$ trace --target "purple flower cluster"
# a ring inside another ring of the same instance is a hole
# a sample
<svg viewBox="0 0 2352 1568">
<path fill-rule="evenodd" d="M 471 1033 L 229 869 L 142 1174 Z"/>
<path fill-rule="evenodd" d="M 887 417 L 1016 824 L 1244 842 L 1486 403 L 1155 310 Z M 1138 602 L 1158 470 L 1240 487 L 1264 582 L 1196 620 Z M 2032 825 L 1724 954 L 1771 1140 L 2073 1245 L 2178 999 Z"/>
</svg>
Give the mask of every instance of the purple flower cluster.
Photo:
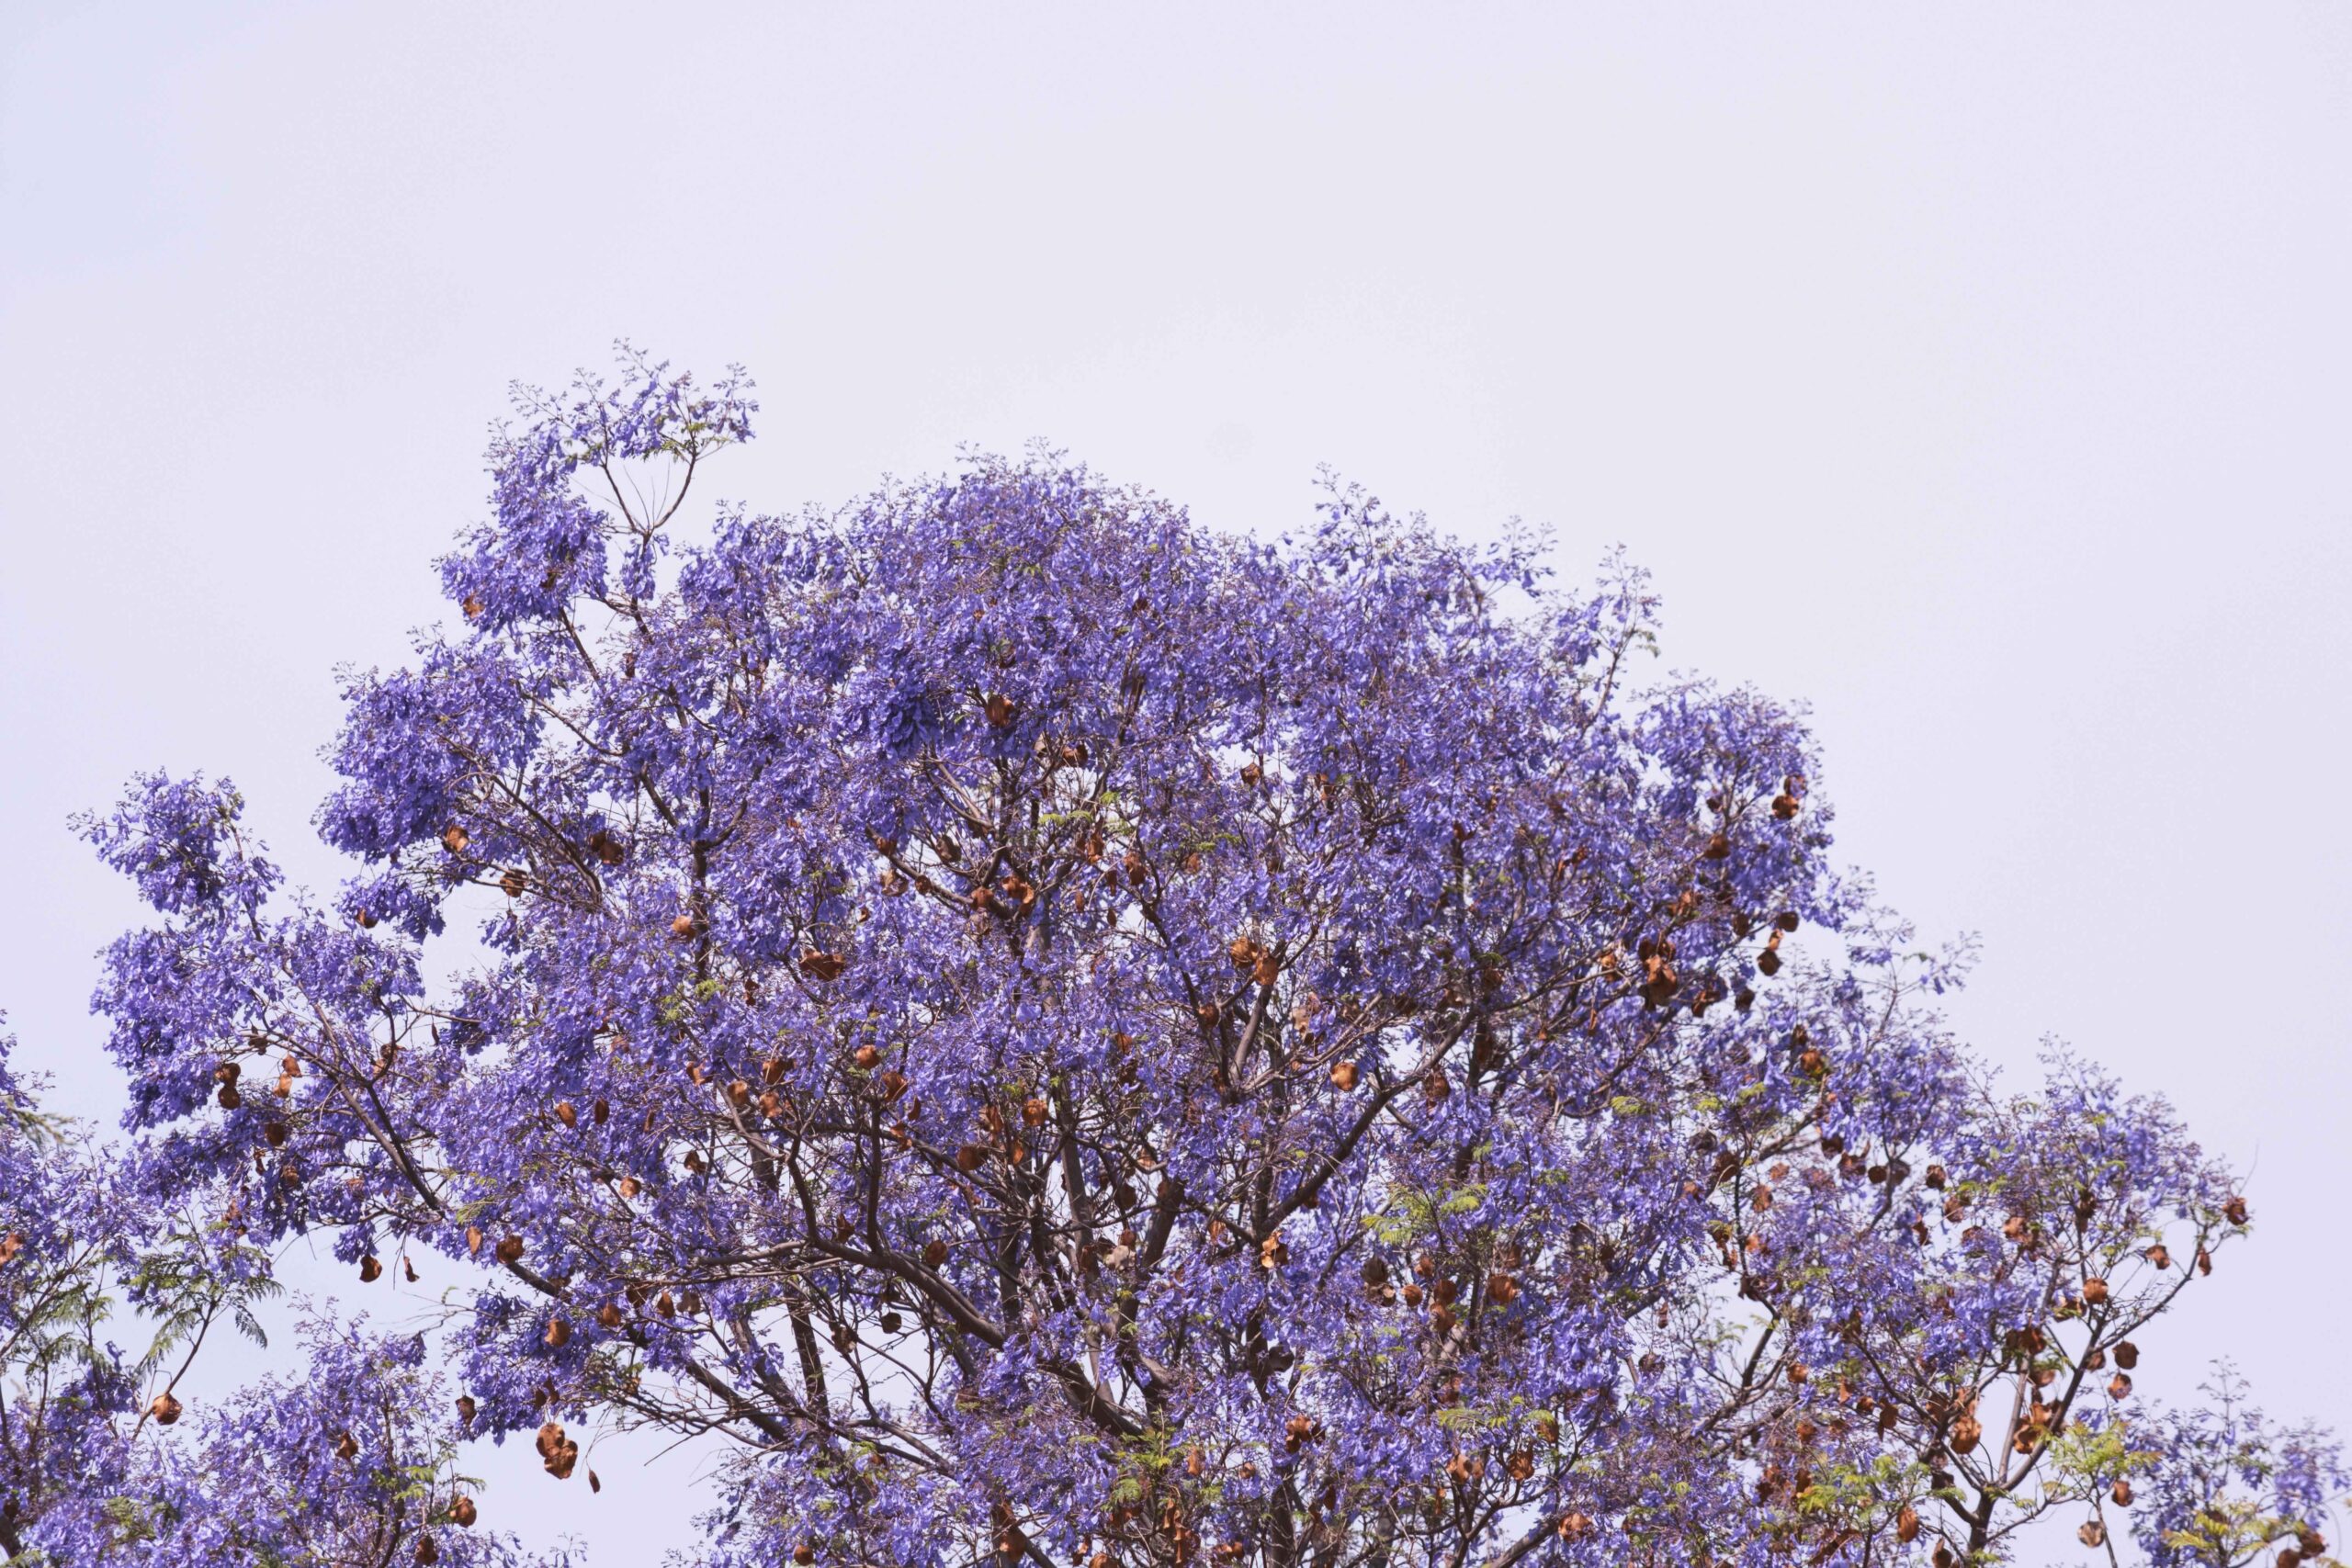
<svg viewBox="0 0 2352 1568">
<path fill-rule="evenodd" d="M 579 1484 L 568 1425 L 625 1420 L 729 1440 L 704 1561 L 759 1564 L 1711 1564 L 2001 1562 L 2052 1513 L 2176 1562 L 2197 1509 L 2255 1509 L 2266 1541 L 2312 1531 L 2344 1481 L 2323 1434 L 2273 1434 L 2233 1404 L 2143 1419 L 2129 1375 L 2156 1320 L 2246 1226 L 2245 1203 L 2166 1109 L 2064 1057 L 2031 1095 L 1996 1094 L 1933 1010 L 1966 954 L 1928 954 L 1834 862 L 1816 757 L 1797 716 L 1753 693 L 1654 672 L 1655 604 L 1641 574 L 1613 560 L 1589 592 L 1552 584 L 1528 540 L 1472 547 L 1338 485 L 1301 537 L 1243 542 L 1040 450 L 792 518 L 722 510 L 705 544 L 672 539 L 699 465 L 752 432 L 741 376 L 707 390 L 631 356 L 619 385 L 532 400 L 492 448 L 492 517 L 441 564 L 457 615 L 406 669 L 355 678 L 321 832 L 365 867 L 331 902 L 294 895 L 248 837 L 228 785 L 148 777 L 87 834 L 162 917 L 111 949 L 97 999 L 132 1095 L 132 1144 L 100 1172 L 32 1157 L 0 1165 L 0 1206 L 26 1237 L 0 1285 L 168 1255 L 145 1310 L 241 1312 L 285 1237 L 322 1228 L 365 1281 L 433 1253 L 480 1270 L 469 1310 L 433 1348 L 318 1325 L 309 1380 L 246 1393 L 186 1448 L 140 1438 L 153 1370 L 12 1348 L 5 1528 L 60 1561 L 496 1562 L 509 1548 L 450 1522 L 459 1439 L 532 1432 L 552 1483 Z M 481 931 L 460 979 L 428 985 L 425 950 L 455 918 Z M 425 1391 L 444 1350 L 466 1415 Z"/>
</svg>

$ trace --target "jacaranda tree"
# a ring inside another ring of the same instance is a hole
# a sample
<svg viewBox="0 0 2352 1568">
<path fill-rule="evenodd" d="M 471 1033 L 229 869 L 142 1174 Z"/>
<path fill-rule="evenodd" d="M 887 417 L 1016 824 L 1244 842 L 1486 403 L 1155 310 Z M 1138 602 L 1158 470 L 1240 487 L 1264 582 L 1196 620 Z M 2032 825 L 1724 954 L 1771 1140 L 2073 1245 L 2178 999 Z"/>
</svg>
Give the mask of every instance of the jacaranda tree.
<svg viewBox="0 0 2352 1568">
<path fill-rule="evenodd" d="M 84 830 L 160 916 L 110 950 L 97 999 L 130 1095 L 129 1140 L 96 1158 L 44 1145 L 23 1095 L 0 1142 L 3 1545 L 40 1562 L 339 1563 L 503 1560 L 460 1472 L 467 1441 L 530 1436 L 555 1486 L 586 1484 L 580 1441 L 601 1423 L 703 1436 L 728 1456 L 704 1522 L 709 1564 L 1215 1564 L 1295 1568 L 1987 1562 L 2132 1547 L 2161 1564 L 2324 1562 L 2326 1510 L 2347 1484 L 2325 1433 L 2276 1430 L 2225 1381 L 2206 1407 L 2146 1410 L 2132 1382 L 2165 1312 L 2246 1229 L 2246 1201 L 2165 1107 L 2064 1056 L 2030 1093 L 1996 1090 L 1932 1010 L 1960 956 L 1927 953 L 1831 856 L 1830 811 L 1800 721 L 1758 694 L 1657 674 L 1644 579 L 1612 562 L 1591 592 L 1555 591 L 1529 542 L 1465 546 L 1335 485 L 1311 532 L 1271 543 L 1225 536 L 1043 451 L 788 518 L 720 508 L 692 548 L 673 539 L 705 463 L 752 434 L 748 382 L 697 386 L 632 357 L 618 386 L 532 398 L 493 446 L 491 517 L 440 564 L 453 613 L 403 669 L 353 677 L 320 832 L 364 867 L 330 899 L 285 887 L 224 782 L 149 775 Z M 290 1237 L 325 1235 L 355 1282 L 468 1277 L 466 1310 L 437 1335 L 384 1340 L 329 1318 L 309 1331 L 317 1370 L 185 1418 L 169 1380 L 212 1318 L 245 1314 Z M 125 1331 L 168 1330 L 144 1361 L 96 1331 L 114 1279 Z"/>
</svg>

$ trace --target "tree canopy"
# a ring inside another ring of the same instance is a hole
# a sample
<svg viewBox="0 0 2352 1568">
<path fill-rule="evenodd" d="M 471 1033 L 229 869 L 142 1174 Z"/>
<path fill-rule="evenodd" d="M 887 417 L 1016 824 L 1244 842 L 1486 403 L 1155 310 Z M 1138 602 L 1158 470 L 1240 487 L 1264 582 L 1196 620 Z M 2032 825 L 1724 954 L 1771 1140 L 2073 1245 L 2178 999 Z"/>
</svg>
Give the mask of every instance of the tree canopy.
<svg viewBox="0 0 2352 1568">
<path fill-rule="evenodd" d="M 2165 1105 L 2064 1055 L 2029 1092 L 2005 1090 L 1937 1016 L 1966 953 L 1927 951 L 1832 854 L 1831 811 L 1801 716 L 1750 691 L 1659 673 L 1648 583 L 1618 559 L 1581 592 L 1553 582 L 1536 538 L 1466 545 L 1337 483 L 1297 536 L 1234 538 L 1043 449 L 792 515 L 723 507 L 678 542 L 707 463 L 751 434 L 756 406 L 740 373 L 707 388 L 631 356 L 617 380 L 525 398 L 492 446 L 490 515 L 439 564 L 454 613 L 402 668 L 353 676 L 319 832 L 359 867 L 331 897 L 287 886 L 225 781 L 151 774 L 82 829 L 156 911 L 107 953 L 96 1000 L 130 1099 L 124 1139 L 102 1151 L 58 1140 L 24 1089 L 0 1079 L 0 1547 L 35 1562 L 458 1563 L 515 1559 L 462 1472 L 469 1442 L 529 1437 L 554 1484 L 582 1485 L 584 1430 L 639 1424 L 725 1445 L 700 1556 L 707 1563 L 1375 1568 L 2007 1562 L 2050 1531 L 2163 1563 L 2323 1562 L 2326 1510 L 2347 1483 L 2325 1433 L 2272 1427 L 2224 1372 L 2204 1404 L 2147 1409 L 2132 1379 L 2165 1314 L 2247 1229 L 2246 1200 Z M 289 1240 L 322 1235 L 362 1286 L 427 1268 L 470 1281 L 436 1333 L 388 1337 L 314 1308 L 308 1372 L 185 1411 L 175 1382 L 210 1328 L 251 1318 Z M 97 1326 L 117 1299 L 156 1349 L 117 1351 Z"/>
</svg>

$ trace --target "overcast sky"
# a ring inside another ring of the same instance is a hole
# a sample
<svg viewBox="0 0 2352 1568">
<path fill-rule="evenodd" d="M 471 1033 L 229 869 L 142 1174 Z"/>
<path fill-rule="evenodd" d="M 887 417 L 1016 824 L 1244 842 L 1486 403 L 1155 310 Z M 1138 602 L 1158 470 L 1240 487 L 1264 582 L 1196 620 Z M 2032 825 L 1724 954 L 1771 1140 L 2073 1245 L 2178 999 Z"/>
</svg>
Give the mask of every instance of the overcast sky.
<svg viewBox="0 0 2352 1568">
<path fill-rule="evenodd" d="M 294 869 L 327 885 L 345 874 L 311 837 L 339 664 L 400 660 L 411 628 L 441 615 L 429 562 L 481 506 L 481 447 L 510 379 L 560 381 L 622 334 L 683 367 L 750 367 L 765 405 L 759 441 L 713 469 L 714 491 L 777 510 L 1042 437 L 1227 529 L 1274 531 L 1306 520 L 1322 462 L 1459 533 L 1545 524 L 1572 577 L 1622 540 L 1667 596 L 1667 661 L 1812 704 L 1845 850 L 1931 938 L 1981 932 L 1984 961 L 1955 1017 L 2015 1077 L 2052 1035 L 2177 1100 L 2211 1145 L 2247 1168 L 2257 1233 L 2151 1346 L 2149 1389 L 2185 1391 L 2209 1346 L 2233 1354 L 2279 1414 L 2352 1417 L 2340 1323 L 2352 1173 L 2352 832 L 2344 822 L 2352 623 L 2352 10 L 2335 6 L 1340 7 L 54 5 L 17 0 L 0 14 L 0 635 L 1 1009 L 69 1108 L 111 1120 L 119 1098 L 86 1010 L 97 948 L 140 912 L 64 827 L 141 767 L 229 773 Z M 596 1568 L 630 1568 L 684 1539 L 697 1461 L 600 1444 L 601 1497 L 501 1455 L 484 1520 L 592 1538 Z"/>
</svg>

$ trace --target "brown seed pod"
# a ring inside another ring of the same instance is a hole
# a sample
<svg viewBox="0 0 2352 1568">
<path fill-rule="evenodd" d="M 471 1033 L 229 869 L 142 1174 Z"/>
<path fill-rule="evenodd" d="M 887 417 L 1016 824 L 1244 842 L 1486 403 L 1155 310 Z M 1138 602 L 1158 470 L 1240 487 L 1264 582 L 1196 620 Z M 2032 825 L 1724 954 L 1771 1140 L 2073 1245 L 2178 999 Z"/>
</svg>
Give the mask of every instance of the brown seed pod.
<svg viewBox="0 0 2352 1568">
<path fill-rule="evenodd" d="M 2168 1269 L 2172 1261 L 2167 1248 L 2163 1243 L 2158 1243 L 2146 1249 L 2143 1256 L 2159 1270 Z"/>
<path fill-rule="evenodd" d="M 1915 1507 L 1906 1502 L 1898 1511 L 1895 1522 L 1895 1530 L 1898 1540 L 1905 1544 L 1917 1539 L 1920 1529 L 1919 1517 Z"/>
<path fill-rule="evenodd" d="M 2092 1277 L 2086 1280 L 2082 1293 L 2084 1301 L 2093 1306 L 2103 1305 L 2109 1298 L 2109 1290 L 2105 1278 Z"/>
<path fill-rule="evenodd" d="M 222 1084 L 218 1090 L 216 1098 L 220 1109 L 234 1111 L 242 1105 L 242 1094 L 234 1084 Z"/>
<path fill-rule="evenodd" d="M 560 1348 L 568 1343 L 572 1335 L 572 1329 L 567 1319 L 556 1315 L 549 1320 L 543 1337 L 543 1341 L 549 1348 Z"/>
<path fill-rule="evenodd" d="M 420 1565 L 430 1565 L 437 1562 L 439 1556 L 437 1545 L 429 1534 L 420 1537 L 413 1554 L 413 1561 Z"/>
<path fill-rule="evenodd" d="M 526 1244 L 519 1235 L 510 1234 L 499 1241 L 495 1248 L 495 1256 L 502 1264 L 512 1264 L 520 1260 L 526 1250 Z"/>
<path fill-rule="evenodd" d="M 577 1110 L 569 1100 L 559 1101 L 554 1108 L 554 1113 L 558 1121 L 567 1129 L 576 1129 L 579 1119 Z"/>
<path fill-rule="evenodd" d="M 2134 1497 L 2132 1489 L 2128 1480 L 2119 1479 L 2114 1483 L 2110 1493 L 2111 1499 L 2117 1506 L 2128 1507 L 2132 1504 Z"/>
<path fill-rule="evenodd" d="M 2136 1369 L 2140 1357 L 2140 1353 L 2135 1344 L 2128 1339 L 2118 1343 L 2114 1348 L 2115 1360 L 2120 1367 L 2127 1371 Z"/>
<path fill-rule="evenodd" d="M 811 952 L 803 954 L 798 963 L 802 973 L 820 982 L 829 982 L 838 977 L 846 969 L 846 959 L 840 953 L 830 952 Z"/>
<path fill-rule="evenodd" d="M 959 1147 L 955 1157 L 955 1163 L 958 1170 L 967 1174 L 979 1170 L 988 1161 L 989 1151 L 980 1145 L 967 1143 Z"/>
<path fill-rule="evenodd" d="M 943 1241 L 932 1240 L 922 1244 L 922 1266 L 927 1269 L 935 1269 L 947 1260 L 947 1244 Z"/>
<path fill-rule="evenodd" d="M 1977 1447 L 1982 1438 L 1982 1426 L 1973 1416 L 1962 1415 L 1951 1423 L 1946 1445 L 1956 1454 L 1967 1454 Z"/>
<path fill-rule="evenodd" d="M 478 1412 L 477 1402 L 469 1395 L 459 1395 L 454 1403 L 460 1424 L 470 1425 Z"/>
<path fill-rule="evenodd" d="M 360 1261 L 358 1272 L 362 1283 L 372 1282 L 380 1277 L 383 1271 L 380 1260 L 372 1254 L 364 1257 Z"/>
<path fill-rule="evenodd" d="M 356 1458 L 359 1450 L 359 1446 L 355 1437 L 349 1430 L 345 1429 L 340 1433 L 333 1450 L 336 1457 L 347 1461 Z"/>
<path fill-rule="evenodd" d="M 2224 1216 L 2233 1225 L 2244 1227 L 2248 1222 L 2248 1210 L 2244 1197 L 2233 1195 L 2225 1202 L 2222 1209 Z"/>
<path fill-rule="evenodd" d="M 158 1425 L 168 1426 L 176 1422 L 183 1411 L 183 1404 L 167 1390 L 154 1396 L 148 1408 L 148 1414 Z"/>
<path fill-rule="evenodd" d="M 463 1528 L 472 1528 L 478 1517 L 478 1508 L 473 1499 L 462 1493 L 453 1496 L 449 1507 L 449 1517 L 452 1522 Z"/>
<path fill-rule="evenodd" d="M 2103 1544 L 2106 1539 L 2105 1526 L 2098 1520 L 2094 1518 L 2085 1522 L 2078 1529 L 2077 1536 L 2084 1545 L 2095 1548 Z"/>
<path fill-rule="evenodd" d="M 682 911 L 673 919 L 670 929 L 673 938 L 684 940 L 693 937 L 695 933 L 698 923 L 693 914 Z"/>
<path fill-rule="evenodd" d="M 528 874 L 524 868 L 514 867 L 506 870 L 501 876 L 500 886 L 509 898 L 519 898 L 528 885 Z"/>
<path fill-rule="evenodd" d="M 1357 1062 L 1347 1060 L 1332 1062 L 1329 1070 L 1329 1082 L 1342 1092 L 1351 1092 L 1359 1083 L 1360 1070 Z"/>
<path fill-rule="evenodd" d="M 1044 1100 L 1033 1097 L 1024 1101 L 1022 1113 L 1023 1123 L 1027 1126 L 1034 1128 L 1045 1126 L 1049 1111 L 1049 1107 Z"/>
<path fill-rule="evenodd" d="M 2108 1393 L 2112 1399 L 2120 1400 L 2129 1396 L 2132 1390 L 2132 1380 L 2127 1373 L 2119 1371 L 2108 1385 Z"/>
</svg>

